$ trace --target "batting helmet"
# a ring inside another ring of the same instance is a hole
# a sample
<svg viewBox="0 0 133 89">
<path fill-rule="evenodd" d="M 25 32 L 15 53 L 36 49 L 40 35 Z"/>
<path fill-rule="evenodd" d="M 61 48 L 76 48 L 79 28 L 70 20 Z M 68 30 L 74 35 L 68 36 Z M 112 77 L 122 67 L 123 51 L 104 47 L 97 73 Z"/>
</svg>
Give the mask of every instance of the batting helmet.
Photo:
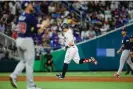
<svg viewBox="0 0 133 89">
<path fill-rule="evenodd" d="M 70 28 L 69 27 L 67 23 L 65 23 L 62 25 L 62 29 L 68 28 L 66 29 Z"/>
<path fill-rule="evenodd" d="M 124 28 L 121 30 L 127 32 L 126 28 Z"/>
</svg>

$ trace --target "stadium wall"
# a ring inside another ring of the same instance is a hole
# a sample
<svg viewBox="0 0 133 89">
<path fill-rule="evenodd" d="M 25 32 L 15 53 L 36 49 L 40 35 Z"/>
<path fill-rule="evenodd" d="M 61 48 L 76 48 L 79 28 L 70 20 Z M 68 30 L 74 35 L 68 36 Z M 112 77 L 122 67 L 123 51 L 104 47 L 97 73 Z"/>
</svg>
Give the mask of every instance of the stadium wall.
<svg viewBox="0 0 133 89">
<path fill-rule="evenodd" d="M 91 71 L 95 70 L 100 71 L 104 71 L 109 70 L 107 71 L 117 70 L 119 66 L 119 63 L 120 55 L 116 54 L 116 52 L 119 48 L 121 44 L 121 40 L 122 36 L 121 35 L 121 31 L 122 27 L 117 29 L 116 29 L 110 32 L 105 35 L 103 35 L 97 36 L 97 37 L 90 40 L 84 41 L 86 42 L 82 42 L 78 44 L 77 44 L 79 49 L 79 53 L 81 58 L 87 58 L 92 56 L 96 58 L 98 61 L 99 62 L 98 65 L 95 66 L 95 65 L 91 63 L 89 64 L 84 64 L 78 65 L 76 64 L 72 61 L 69 66 L 69 71 L 81 71 L 79 70 L 87 71 Z M 52 52 L 54 63 L 54 71 L 61 71 L 62 69 L 64 59 L 65 51 L 61 49 L 53 52 Z M 0 63 L 0 72 L 9 72 L 13 71 L 15 67 L 18 62 L 19 61 L 5 60 L 1 60 Z M 34 66 L 34 70 L 37 71 L 45 71 L 44 64 L 44 60 L 42 56 L 41 60 L 36 60 Z M 127 25 L 128 35 L 129 35 L 133 34 L 133 23 L 130 23 L 125 26 L 126 27 Z"/>
<path fill-rule="evenodd" d="M 78 65 L 76 64 L 72 61 L 69 66 L 69 71 L 80 71 L 78 70 L 90 71 L 95 70 L 100 71 L 104 71 L 108 70 L 110 71 L 117 70 L 119 66 L 119 63 L 120 55 L 116 54 L 116 51 L 120 48 L 121 44 L 121 40 L 122 38 L 121 34 L 121 30 L 123 27 L 116 29 L 112 31 L 105 35 L 97 36 L 99 37 L 95 38 L 94 39 L 79 43 L 78 45 L 80 57 L 83 58 L 88 58 L 92 56 L 96 58 L 98 61 L 98 65 L 95 66 L 93 63 L 87 64 L 82 64 Z M 61 71 L 63 64 L 65 52 L 64 50 L 60 50 L 56 51 L 52 53 L 54 61 L 54 70 L 57 71 Z M 133 25 L 129 25 L 131 24 L 127 25 L 128 35 L 131 36 L 129 35 L 133 34 Z M 44 71 L 43 67 L 40 67 L 41 72 L 43 69 Z M 37 67 L 36 65 L 35 67 Z"/>
</svg>

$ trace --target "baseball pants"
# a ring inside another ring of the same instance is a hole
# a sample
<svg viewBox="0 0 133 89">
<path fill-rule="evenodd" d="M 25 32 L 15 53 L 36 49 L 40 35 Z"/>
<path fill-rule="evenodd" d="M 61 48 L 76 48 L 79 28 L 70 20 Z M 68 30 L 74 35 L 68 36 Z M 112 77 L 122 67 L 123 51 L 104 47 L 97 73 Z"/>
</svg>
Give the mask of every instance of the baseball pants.
<svg viewBox="0 0 133 89">
<path fill-rule="evenodd" d="M 14 71 L 11 75 L 12 76 L 15 78 L 17 78 L 18 75 L 21 74 L 25 67 L 26 69 L 26 74 L 27 84 L 27 88 L 33 87 L 35 85 L 33 79 L 33 68 L 35 57 L 34 58 L 35 54 L 35 50 L 34 45 L 32 38 L 26 37 L 28 38 L 17 38 L 16 41 L 16 47 L 17 45 L 19 55 L 21 60 L 20 61 L 17 65 Z"/>
<path fill-rule="evenodd" d="M 123 50 L 120 58 L 120 63 L 119 68 L 117 74 L 120 74 L 121 73 L 125 63 L 126 61 L 128 64 L 131 68 L 133 71 L 133 64 L 131 60 L 130 54 L 130 50 Z"/>
<path fill-rule="evenodd" d="M 76 46 L 71 46 L 71 47 L 67 49 L 65 57 L 64 63 L 69 64 L 71 61 L 72 60 L 77 64 L 79 64 L 79 61 L 80 59 L 77 46 L 75 45 Z"/>
</svg>

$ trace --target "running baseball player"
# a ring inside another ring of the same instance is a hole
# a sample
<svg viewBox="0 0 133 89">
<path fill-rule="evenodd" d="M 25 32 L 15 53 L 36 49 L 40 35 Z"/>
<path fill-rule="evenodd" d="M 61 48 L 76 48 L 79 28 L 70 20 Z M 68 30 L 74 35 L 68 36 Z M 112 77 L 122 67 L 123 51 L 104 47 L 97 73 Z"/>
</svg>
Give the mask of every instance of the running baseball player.
<svg viewBox="0 0 133 89">
<path fill-rule="evenodd" d="M 26 69 L 27 86 L 27 89 L 40 89 L 42 88 L 36 87 L 36 86 L 33 79 L 33 68 L 35 56 L 35 50 L 34 43 L 32 37 L 33 37 L 33 33 L 38 31 L 41 32 L 41 30 L 42 30 L 49 26 L 50 20 L 49 22 L 49 18 L 48 18 L 41 23 L 43 24 L 38 24 L 38 22 L 36 18 L 32 13 L 33 12 L 33 8 L 32 3 L 25 1 L 23 2 L 22 3 L 22 7 L 24 10 L 24 12 L 19 16 L 17 28 L 18 34 L 18 38 L 16 40 L 16 45 L 18 49 L 19 55 L 21 60 L 20 61 L 17 65 L 14 71 L 10 75 L 10 79 L 11 85 L 15 88 L 17 88 L 17 85 L 16 80 L 18 76 L 23 70 L 25 67 Z M 31 31 L 32 28 L 34 28 L 34 32 Z"/>
<path fill-rule="evenodd" d="M 86 58 L 80 60 L 80 59 L 77 46 L 76 45 L 74 42 L 74 37 L 72 32 L 72 28 L 71 30 L 65 22 L 62 26 L 63 32 L 65 43 L 66 52 L 65 57 L 64 63 L 63 70 L 61 74 L 56 74 L 56 77 L 60 79 L 64 79 L 65 77 L 66 71 L 67 73 L 68 65 L 71 61 L 73 58 L 73 60 L 76 64 L 80 64 L 93 62 L 95 64 L 99 63 L 92 57 L 90 59 L 86 59 Z"/>
<path fill-rule="evenodd" d="M 132 69 L 133 71 L 133 63 L 131 62 L 130 49 L 131 45 L 130 44 L 130 39 L 127 35 L 127 32 L 125 28 L 121 30 L 123 31 L 121 33 L 123 37 L 122 42 L 121 48 L 117 51 L 117 55 L 118 54 L 122 52 L 120 60 L 120 64 L 119 67 L 118 72 L 113 75 L 116 77 L 120 77 L 120 73 L 121 73 L 125 63 L 126 61 Z"/>
<path fill-rule="evenodd" d="M 130 50 L 131 60 L 133 64 L 133 36 L 131 34 L 130 39 L 131 48 Z M 133 75 L 133 71 L 129 65 L 127 63 L 127 72 L 124 74 L 127 75 L 131 72 L 132 76 Z"/>
<path fill-rule="evenodd" d="M 130 54 L 133 61 L 133 35 L 131 35 L 130 38 L 130 43 L 131 45 Z"/>
</svg>

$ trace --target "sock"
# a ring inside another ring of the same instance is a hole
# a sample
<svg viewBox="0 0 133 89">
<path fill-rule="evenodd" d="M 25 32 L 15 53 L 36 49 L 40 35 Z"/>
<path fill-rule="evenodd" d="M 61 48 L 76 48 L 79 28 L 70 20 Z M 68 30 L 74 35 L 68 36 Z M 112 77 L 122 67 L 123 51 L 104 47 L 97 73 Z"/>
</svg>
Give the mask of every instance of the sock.
<svg viewBox="0 0 133 89">
<path fill-rule="evenodd" d="M 81 64 L 91 62 L 91 59 L 84 59 L 86 58 L 79 60 L 79 64 Z"/>
<path fill-rule="evenodd" d="M 21 60 L 17 65 L 13 73 L 11 74 L 13 78 L 17 78 L 17 76 L 21 74 L 25 67 L 25 65 L 24 61 Z"/>
<path fill-rule="evenodd" d="M 62 78 L 63 76 L 64 78 L 67 71 L 68 67 L 68 64 L 64 63 L 62 74 Z"/>
</svg>

